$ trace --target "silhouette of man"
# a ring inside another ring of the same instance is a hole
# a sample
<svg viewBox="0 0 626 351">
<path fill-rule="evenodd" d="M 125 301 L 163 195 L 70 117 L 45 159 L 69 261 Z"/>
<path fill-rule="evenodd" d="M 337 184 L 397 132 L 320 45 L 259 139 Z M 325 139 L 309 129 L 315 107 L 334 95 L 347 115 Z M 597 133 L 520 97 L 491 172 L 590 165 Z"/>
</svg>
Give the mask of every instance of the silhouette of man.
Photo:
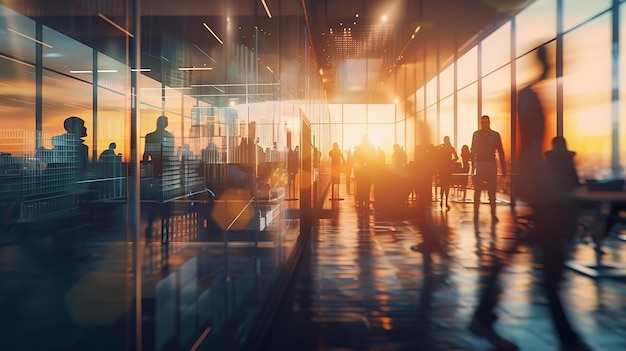
<svg viewBox="0 0 626 351">
<path fill-rule="evenodd" d="M 340 178 L 341 172 L 341 167 L 345 161 L 343 155 L 341 151 L 338 147 L 338 143 L 334 142 L 332 148 L 329 152 L 329 156 L 331 160 L 331 184 L 332 188 L 333 196 L 338 195 L 339 191 Z M 335 195 L 335 187 L 337 192 Z"/>
<path fill-rule="evenodd" d="M 528 239 L 530 243 L 537 246 L 541 251 L 540 259 L 543 266 L 543 287 L 547 297 L 551 316 L 561 344 L 561 350 L 589 350 L 588 346 L 582 342 L 571 326 L 566 315 L 558 293 L 564 259 L 564 240 L 570 227 L 568 222 L 572 220 L 567 202 L 562 192 L 557 185 L 559 181 L 549 170 L 542 151 L 545 125 L 545 116 L 541 102 L 535 88 L 536 84 L 546 78 L 549 68 L 544 46 L 537 49 L 537 57 L 542 67 L 542 73 L 539 79 L 518 91 L 518 121 L 520 137 L 518 195 L 531 206 L 534 225 Z M 499 335 L 493 328 L 493 323 L 497 317 L 494 312 L 498 297 L 497 277 L 503 266 L 501 262 L 496 262 L 481 295 L 480 302 L 470 325 L 470 330 L 480 336 L 487 338 L 499 350 L 518 350 L 517 346 Z"/>
<path fill-rule="evenodd" d="M 89 150 L 88 146 L 84 144 L 84 139 L 87 135 L 86 127 L 84 125 L 84 121 L 81 117 L 72 116 L 65 119 L 64 126 L 66 133 L 52 137 L 52 143 L 54 147 L 54 152 L 56 161 L 74 164 L 77 171 L 82 172 L 87 171 L 88 161 L 88 156 Z"/>
<path fill-rule="evenodd" d="M 471 148 L 473 172 L 473 182 L 475 190 L 474 197 L 474 222 L 476 227 L 478 224 L 478 214 L 480 203 L 480 197 L 483 190 L 487 190 L 491 208 L 492 224 L 497 224 L 495 195 L 497 186 L 497 167 L 495 159 L 495 153 L 498 153 L 503 178 L 506 177 L 506 166 L 504 153 L 500 134 L 490 128 L 490 118 L 486 114 L 480 117 L 481 129 L 473 133 Z"/>
<path fill-rule="evenodd" d="M 112 141 L 109 145 L 108 149 L 104 150 L 100 155 L 98 160 L 100 161 L 98 162 L 110 162 L 114 161 L 116 153 L 115 155 L 116 143 Z"/>
<path fill-rule="evenodd" d="M 143 157 L 143 161 L 146 162 L 150 161 L 153 166 L 153 171 L 155 176 L 159 176 L 162 175 L 164 168 L 164 160 L 170 160 L 175 156 L 174 145 L 174 135 L 164 129 L 168 126 L 168 118 L 162 115 L 157 118 L 157 127 L 155 131 L 147 134 L 145 138 L 145 147 Z"/>
</svg>

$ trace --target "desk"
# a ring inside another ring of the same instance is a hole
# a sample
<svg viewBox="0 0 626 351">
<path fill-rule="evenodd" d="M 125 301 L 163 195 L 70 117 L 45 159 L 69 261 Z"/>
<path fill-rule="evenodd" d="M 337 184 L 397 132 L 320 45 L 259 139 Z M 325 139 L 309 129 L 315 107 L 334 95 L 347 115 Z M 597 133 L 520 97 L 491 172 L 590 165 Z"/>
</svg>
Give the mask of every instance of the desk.
<svg viewBox="0 0 626 351">
<path fill-rule="evenodd" d="M 594 242 L 595 258 L 595 262 L 591 264 L 584 264 L 572 261 L 567 263 L 568 267 L 576 271 L 594 278 L 605 277 L 626 277 L 626 266 L 615 264 L 606 264 L 602 263 L 602 242 L 607 233 L 606 221 L 613 205 L 626 203 L 626 190 L 618 191 L 590 191 L 585 188 L 574 190 L 570 195 L 573 200 L 580 203 L 594 206 L 595 216 L 595 224 L 592 230 L 592 238 Z"/>
</svg>

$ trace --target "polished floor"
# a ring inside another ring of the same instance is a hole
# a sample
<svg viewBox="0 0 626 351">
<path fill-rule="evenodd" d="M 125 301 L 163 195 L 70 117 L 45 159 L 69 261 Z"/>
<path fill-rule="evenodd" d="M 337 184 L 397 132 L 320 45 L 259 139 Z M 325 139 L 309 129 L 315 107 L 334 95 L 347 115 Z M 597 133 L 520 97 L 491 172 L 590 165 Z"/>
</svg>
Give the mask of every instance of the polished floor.
<svg viewBox="0 0 626 351">
<path fill-rule="evenodd" d="M 361 217 L 357 211 L 352 194 L 341 194 L 344 201 L 336 201 L 337 212 L 334 218 L 322 220 L 312 235 L 310 245 L 303 258 L 264 345 L 264 350 L 494 350 L 488 342 L 472 334 L 467 327 L 477 303 L 481 286 L 480 282 L 497 254 L 504 255 L 510 263 L 501 276 L 503 291 L 500 300 L 496 329 L 504 336 L 517 344 L 521 350 L 559 350 L 559 344 L 552 327 L 546 300 L 540 285 L 541 266 L 536 263 L 532 251 L 524 245 L 516 246 L 516 229 L 510 205 L 503 201 L 497 206 L 500 222 L 492 229 L 488 205 L 482 205 L 477 233 L 474 228 L 471 203 L 451 202 L 449 212 L 433 203 L 433 217 L 447 232 L 449 258 L 434 255 L 432 263 L 425 262 L 421 253 L 410 248 L 421 241 L 421 233 L 414 220 L 374 210 Z M 626 350 L 626 278 L 593 278 L 567 268 L 561 294 L 572 322 L 586 343 L 596 350 Z M 622 241 L 618 227 L 603 242 L 603 262 L 623 265 L 626 261 L 626 242 Z M 590 266 L 595 259 L 593 245 L 578 237 L 572 246 L 571 261 Z"/>
</svg>

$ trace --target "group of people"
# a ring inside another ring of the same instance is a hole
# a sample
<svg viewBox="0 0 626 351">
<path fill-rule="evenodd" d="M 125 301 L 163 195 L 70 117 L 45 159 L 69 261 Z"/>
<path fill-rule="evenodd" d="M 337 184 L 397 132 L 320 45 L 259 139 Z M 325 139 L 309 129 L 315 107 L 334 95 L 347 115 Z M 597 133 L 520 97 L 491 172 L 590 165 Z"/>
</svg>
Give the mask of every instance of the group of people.
<svg viewBox="0 0 626 351">
<path fill-rule="evenodd" d="M 519 143 L 516 173 L 511 183 L 516 195 L 530 207 L 532 214 L 530 218 L 533 224 L 525 237 L 526 243 L 537 248 L 543 268 L 543 287 L 548 300 L 548 305 L 562 350 L 590 350 L 569 322 L 558 292 L 565 258 L 565 241 L 574 227 L 576 217 L 575 210 L 566 195 L 580 184 L 574 164 L 575 152 L 568 150 L 565 139 L 559 135 L 552 139 L 553 150 L 543 152 L 546 119 L 538 87 L 547 76 L 549 68 L 545 48 L 541 47 L 535 52 L 542 72 L 541 76 L 520 90 L 517 94 Z M 480 117 L 480 129 L 473 133 L 471 146 L 464 145 L 459 156 L 447 136 L 440 146 L 424 145 L 416 146 L 415 159 L 417 172 L 412 173 L 418 199 L 418 209 L 424 242 L 415 247 L 426 255 L 438 251 L 445 255 L 445 245 L 438 237 L 437 226 L 428 221 L 432 199 L 432 175 L 438 172 L 439 183 L 442 189 L 440 206 L 449 208 L 447 200 L 448 191 L 454 172 L 471 175 L 474 188 L 473 211 L 475 227 L 478 235 L 480 201 L 483 190 L 488 193 L 492 229 L 499 221 L 496 211 L 496 194 L 499 177 L 506 178 L 509 172 L 500 134 L 491 128 L 491 120 L 487 114 Z M 507 262 L 496 258 L 489 274 L 485 279 L 479 302 L 469 327 L 472 332 L 487 339 L 498 350 L 518 350 L 518 346 L 500 335 L 493 327 L 497 319 L 496 308 L 501 289 L 498 283 L 498 276 Z M 380 164 L 376 150 L 366 135 L 354 153 L 354 170 L 357 183 L 356 200 L 360 209 L 369 209 L 369 193 L 375 168 Z M 335 158 L 341 162 L 338 151 L 330 151 L 336 154 Z M 460 167 L 455 169 L 452 165 L 457 163 L 461 159 Z M 406 160 L 398 163 L 406 165 Z"/>
</svg>

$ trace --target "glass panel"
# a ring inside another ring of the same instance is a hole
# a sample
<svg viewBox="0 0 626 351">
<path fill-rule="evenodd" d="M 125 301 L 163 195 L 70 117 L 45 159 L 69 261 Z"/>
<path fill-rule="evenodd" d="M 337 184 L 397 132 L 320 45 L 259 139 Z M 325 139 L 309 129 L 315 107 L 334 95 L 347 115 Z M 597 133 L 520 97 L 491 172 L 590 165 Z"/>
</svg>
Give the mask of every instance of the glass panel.
<svg viewBox="0 0 626 351">
<path fill-rule="evenodd" d="M 396 109 L 394 104 L 367 104 L 368 114 L 368 123 L 395 123 L 395 113 Z"/>
<path fill-rule="evenodd" d="M 563 0 L 563 30 L 567 31 L 573 27 L 587 20 L 601 12 L 610 8 L 613 0 L 597 0 L 591 1 L 569 0 Z"/>
<path fill-rule="evenodd" d="M 619 88 L 620 94 L 619 98 L 620 102 L 619 121 L 619 148 L 620 152 L 619 157 L 619 162 L 621 169 L 621 177 L 626 179 L 626 102 L 626 55 L 622 53 L 619 58 L 620 71 Z M 619 9 L 621 18 L 619 31 L 620 40 L 619 44 L 621 48 L 626 48 L 626 19 L 626 4 L 621 4 Z"/>
<path fill-rule="evenodd" d="M 439 78 L 440 86 L 440 97 L 443 98 L 453 93 L 454 87 L 454 63 L 442 71 Z"/>
<path fill-rule="evenodd" d="M 452 143 L 456 142 L 455 141 L 454 136 L 454 102 L 453 96 L 443 99 L 440 103 L 440 124 L 439 122 L 440 129 L 438 134 L 440 139 L 434 141 L 435 145 L 441 144 L 444 136 L 449 136 Z"/>
<path fill-rule="evenodd" d="M 11 58 L 25 61 L 31 64 L 36 63 L 35 55 L 36 45 L 34 40 L 36 36 L 35 29 L 35 23 L 34 21 L 11 10 L 3 6 L 0 6 L 0 55 L 7 56 Z"/>
<path fill-rule="evenodd" d="M 482 74 L 484 76 L 507 63 L 511 60 L 510 48 L 511 46 L 511 23 L 507 22 L 503 26 L 499 28 L 482 41 Z"/>
<path fill-rule="evenodd" d="M 59 135 L 69 132 L 64 125 L 67 118 L 71 116 L 79 117 L 84 123 L 86 130 L 86 135 L 82 136 L 84 143 L 90 151 L 88 155 L 91 159 L 91 152 L 93 145 L 93 137 L 92 133 L 93 129 L 92 108 L 92 86 L 88 84 L 51 71 L 44 70 L 43 75 L 44 75 L 42 92 L 42 99 L 47 102 L 43 105 L 42 112 L 42 130 L 53 135 Z M 71 96 L 68 92 L 72 92 Z"/>
<path fill-rule="evenodd" d="M 476 81 L 478 76 L 477 72 L 478 68 L 478 52 L 477 47 L 474 47 L 471 49 L 457 60 L 457 86 L 459 89 L 464 87 L 467 85 Z"/>
<path fill-rule="evenodd" d="M 556 4 L 556 0 L 537 0 L 516 16 L 516 55 L 522 55 L 542 43 L 556 36 L 556 21 L 557 17 Z"/>
<path fill-rule="evenodd" d="M 415 111 L 419 111 L 424 109 L 425 107 L 424 94 L 424 87 L 421 87 L 416 91 L 415 96 L 416 101 L 415 106 Z"/>
<path fill-rule="evenodd" d="M 404 149 L 407 154 L 407 160 L 414 160 L 414 147 L 416 142 L 415 133 L 415 124 L 416 116 L 411 116 L 406 119 L 406 142 L 403 144 L 398 143 L 405 148 Z"/>
<path fill-rule="evenodd" d="M 611 91 L 611 14 L 606 14 L 564 36 L 564 75 L 563 80 L 564 102 L 564 134 L 570 149 L 576 152 L 579 175 L 584 178 L 602 179 L 611 177 Z"/>
<path fill-rule="evenodd" d="M 491 128 L 500 133 L 507 162 L 510 161 L 511 131 L 511 106 L 510 99 L 511 93 L 510 64 L 482 79 L 483 81 L 483 101 L 482 114 L 490 116 Z"/>
<path fill-rule="evenodd" d="M 395 143 L 395 126 L 392 124 L 369 124 L 368 130 L 368 134 L 374 146 L 378 148 L 379 147 L 384 151 L 386 163 L 390 163 L 391 157 L 393 150 L 393 146 Z"/>
<path fill-rule="evenodd" d="M 438 125 L 437 106 L 433 105 L 426 109 L 426 126 L 428 129 L 428 139 L 426 142 L 429 144 L 435 144 L 438 139 L 437 135 L 438 131 Z"/>
<path fill-rule="evenodd" d="M 478 102 L 477 83 L 475 83 L 459 91 L 457 97 L 457 112 L 458 118 L 457 122 L 458 140 L 457 145 L 471 145 L 471 140 L 473 132 L 477 130 L 479 118 L 478 113 Z"/>
<path fill-rule="evenodd" d="M 426 106 L 430 106 L 431 105 L 437 101 L 438 97 L 437 77 L 433 77 L 426 85 Z"/>
<path fill-rule="evenodd" d="M 93 50 L 87 46 L 43 25 L 43 32 L 42 36 L 43 40 L 47 45 L 42 46 L 43 54 L 43 64 L 49 69 L 84 80 L 88 82 L 93 82 Z M 105 75 L 118 73 L 116 67 L 108 68 L 98 69 L 99 74 Z"/>
<path fill-rule="evenodd" d="M 343 113 L 344 123 L 365 123 L 367 120 L 367 105 L 363 104 L 346 104 L 343 108 Z M 359 138 L 359 144 L 360 142 L 360 136 Z"/>
<path fill-rule="evenodd" d="M 34 67 L 26 64 L 20 63 L 0 57 L 0 116 L 2 116 L 3 127 L 1 129 L 11 129 L 35 131 L 35 109 L 36 105 L 35 98 L 35 82 Z M 13 151 L 8 149 L 6 144 L 0 152 L 8 152 Z"/>
</svg>

